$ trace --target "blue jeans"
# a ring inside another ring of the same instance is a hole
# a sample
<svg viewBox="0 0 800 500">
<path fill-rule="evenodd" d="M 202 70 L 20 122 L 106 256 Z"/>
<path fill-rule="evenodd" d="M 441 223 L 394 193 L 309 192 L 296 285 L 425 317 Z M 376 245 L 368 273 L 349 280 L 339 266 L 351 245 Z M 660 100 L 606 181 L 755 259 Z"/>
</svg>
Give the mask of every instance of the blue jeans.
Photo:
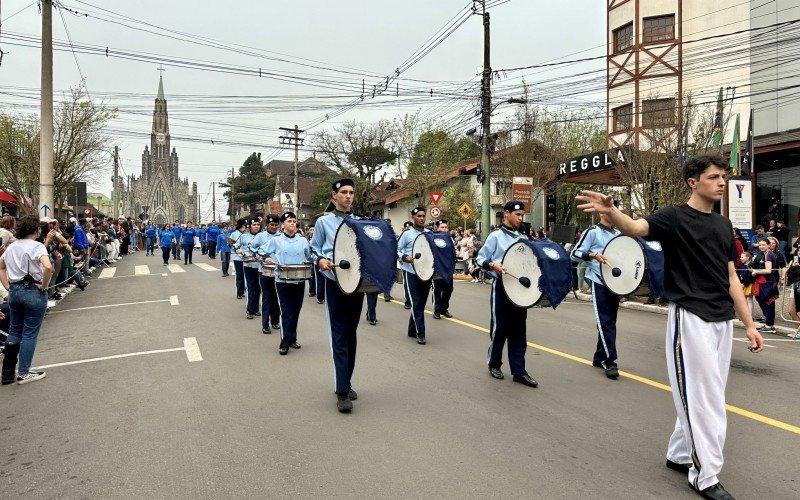
<svg viewBox="0 0 800 500">
<path fill-rule="evenodd" d="M 19 359 L 19 374 L 23 375 L 29 372 L 37 342 L 39 332 L 47 307 L 47 294 L 36 287 L 27 288 L 22 284 L 11 284 L 9 292 L 9 303 L 11 319 L 7 344 L 11 345 L 20 344 Z"/>
<path fill-rule="evenodd" d="M 131 234 L 131 253 L 132 253 L 138 250 L 138 234 L 134 232 L 132 233 Z"/>
<path fill-rule="evenodd" d="M 220 251 L 220 256 L 222 271 L 223 276 L 227 276 L 228 274 L 230 262 L 231 252 L 229 251 Z"/>
<path fill-rule="evenodd" d="M 146 237 L 145 243 L 145 247 L 146 253 L 147 254 L 153 255 L 154 251 L 155 239 L 154 237 Z"/>
</svg>

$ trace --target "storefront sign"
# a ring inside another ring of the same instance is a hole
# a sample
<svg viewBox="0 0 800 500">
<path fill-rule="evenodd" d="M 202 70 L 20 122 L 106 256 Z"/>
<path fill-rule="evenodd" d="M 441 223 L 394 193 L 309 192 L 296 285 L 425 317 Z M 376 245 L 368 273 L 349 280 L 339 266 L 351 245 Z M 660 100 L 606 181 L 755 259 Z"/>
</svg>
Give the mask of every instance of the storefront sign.
<svg viewBox="0 0 800 500">
<path fill-rule="evenodd" d="M 519 201 L 524 203 L 525 207 L 524 213 L 530 214 L 532 209 L 532 187 L 533 179 L 530 177 L 513 177 L 512 184 L 512 199 Z"/>
<path fill-rule="evenodd" d="M 561 163 L 558 168 L 558 177 L 567 177 L 610 169 L 618 164 L 627 162 L 621 149 L 616 148 L 608 151 L 601 151 L 573 158 Z"/>
<path fill-rule="evenodd" d="M 728 181 L 728 216 L 733 226 L 742 230 L 743 232 L 752 230 L 753 226 L 752 199 L 752 181 L 745 178 L 737 178 Z"/>
</svg>

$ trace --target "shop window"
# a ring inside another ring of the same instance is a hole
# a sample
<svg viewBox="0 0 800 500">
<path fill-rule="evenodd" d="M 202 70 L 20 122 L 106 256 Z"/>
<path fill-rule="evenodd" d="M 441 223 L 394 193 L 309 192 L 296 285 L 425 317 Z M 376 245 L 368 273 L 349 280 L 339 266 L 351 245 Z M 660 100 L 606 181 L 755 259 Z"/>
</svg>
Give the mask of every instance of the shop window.
<svg viewBox="0 0 800 500">
<path fill-rule="evenodd" d="M 613 117 L 613 131 L 616 132 L 628 130 L 632 129 L 633 106 L 632 104 L 628 104 L 613 109 L 612 113 Z"/>
<path fill-rule="evenodd" d="M 613 31 L 614 49 L 614 54 L 625 50 L 633 45 L 633 23 L 631 22 Z"/>
<path fill-rule="evenodd" d="M 669 98 L 667 99 L 642 100 L 642 127 L 647 128 L 661 128 L 674 126 L 676 121 L 675 112 L 675 98 Z"/>
<path fill-rule="evenodd" d="M 670 15 L 656 16 L 643 19 L 643 24 L 642 37 L 643 43 L 650 43 L 654 42 L 667 41 L 675 39 L 675 16 L 671 13 Z"/>
</svg>

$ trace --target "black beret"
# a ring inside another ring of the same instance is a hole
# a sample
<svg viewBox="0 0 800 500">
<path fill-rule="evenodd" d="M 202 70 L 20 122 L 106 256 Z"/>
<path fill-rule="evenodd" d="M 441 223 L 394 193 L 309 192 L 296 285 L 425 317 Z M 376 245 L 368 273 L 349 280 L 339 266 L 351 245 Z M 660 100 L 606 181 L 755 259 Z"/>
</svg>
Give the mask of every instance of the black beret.
<svg viewBox="0 0 800 500">
<path fill-rule="evenodd" d="M 512 212 L 515 211 L 521 210 L 525 210 L 525 206 L 524 203 L 516 200 L 511 200 L 506 203 L 504 207 L 504 211 Z"/>
<path fill-rule="evenodd" d="M 290 211 L 288 211 L 281 215 L 280 220 L 281 222 L 285 222 L 286 220 L 291 218 L 293 219 L 297 219 L 297 218 L 296 214 Z"/>
<path fill-rule="evenodd" d="M 338 192 L 340 188 L 344 187 L 345 186 L 354 186 L 354 182 L 353 179 L 347 178 L 342 178 L 332 183 L 332 189 L 333 191 Z"/>
<path fill-rule="evenodd" d="M 266 216 L 266 219 L 267 223 L 273 223 L 273 222 L 277 223 L 281 221 L 281 217 L 276 214 L 271 214 L 271 213 Z"/>
<path fill-rule="evenodd" d="M 418 214 L 419 212 L 423 212 L 423 213 L 427 210 L 424 208 L 425 207 L 419 206 L 411 210 L 411 214 L 412 216 Z"/>
<path fill-rule="evenodd" d="M 251 218 L 247 219 L 246 224 L 248 226 L 253 225 L 251 224 L 256 223 L 260 224 L 261 223 L 260 218 L 256 217 Z"/>
<path fill-rule="evenodd" d="M 410 221 L 405 221 L 403 225 L 404 228 L 410 227 L 414 224 Z"/>
<path fill-rule="evenodd" d="M 436 223 L 435 223 L 437 226 L 443 224 L 448 224 L 448 221 L 446 219 L 443 219 L 436 221 Z"/>
</svg>

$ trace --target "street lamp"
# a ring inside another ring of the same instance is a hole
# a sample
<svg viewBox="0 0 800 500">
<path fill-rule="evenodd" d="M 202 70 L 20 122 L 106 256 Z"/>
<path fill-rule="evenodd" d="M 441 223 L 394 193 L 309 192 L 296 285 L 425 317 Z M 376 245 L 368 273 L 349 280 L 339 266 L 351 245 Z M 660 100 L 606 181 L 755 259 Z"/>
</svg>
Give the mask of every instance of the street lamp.
<svg viewBox="0 0 800 500">
<path fill-rule="evenodd" d="M 491 225 L 491 200 L 490 157 L 489 150 L 491 115 L 501 104 L 526 104 L 528 101 L 522 98 L 511 98 L 491 106 L 489 96 L 483 109 L 482 124 L 483 131 L 481 143 L 482 152 L 481 159 L 481 169 L 483 173 L 481 204 L 481 236 L 483 240 L 488 236 Z"/>
</svg>

